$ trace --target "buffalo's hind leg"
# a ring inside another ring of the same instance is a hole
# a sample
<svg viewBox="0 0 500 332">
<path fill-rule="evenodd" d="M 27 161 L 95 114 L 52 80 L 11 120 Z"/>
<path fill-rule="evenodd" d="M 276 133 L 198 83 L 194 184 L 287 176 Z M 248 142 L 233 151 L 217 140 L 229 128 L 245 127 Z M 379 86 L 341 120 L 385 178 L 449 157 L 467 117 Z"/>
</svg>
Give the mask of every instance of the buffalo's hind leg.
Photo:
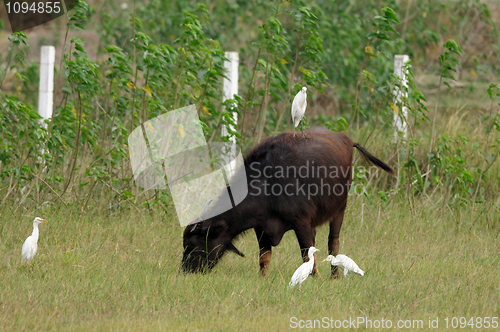
<svg viewBox="0 0 500 332">
<path fill-rule="evenodd" d="M 259 260 L 260 270 L 262 277 L 267 275 L 272 254 L 272 247 L 270 238 L 262 231 L 255 228 L 255 231 L 259 245 Z"/>
<path fill-rule="evenodd" d="M 330 230 L 328 238 L 328 246 L 329 254 L 335 256 L 339 255 L 339 238 L 341 227 L 343 222 L 344 214 L 347 201 L 342 206 L 342 207 L 332 218 L 330 222 Z M 332 278 L 339 278 L 339 272 L 337 266 L 331 266 L 331 274 Z"/>
</svg>

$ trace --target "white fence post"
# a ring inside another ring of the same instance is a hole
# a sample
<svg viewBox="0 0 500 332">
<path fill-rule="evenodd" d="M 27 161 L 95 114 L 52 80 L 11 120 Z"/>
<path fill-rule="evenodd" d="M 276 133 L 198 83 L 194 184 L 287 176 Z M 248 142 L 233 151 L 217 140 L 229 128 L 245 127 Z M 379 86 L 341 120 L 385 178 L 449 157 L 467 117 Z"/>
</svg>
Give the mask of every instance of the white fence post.
<svg viewBox="0 0 500 332">
<path fill-rule="evenodd" d="M 225 61 L 224 64 L 225 69 L 228 71 L 228 79 L 224 78 L 223 81 L 223 94 L 224 92 L 223 101 L 231 99 L 238 94 L 238 74 L 239 56 L 238 52 L 225 52 L 225 56 L 230 61 Z M 229 136 L 228 131 L 225 125 L 222 128 L 222 136 Z M 237 123 L 237 113 L 233 113 L 233 119 L 234 123 Z M 231 142 L 236 143 L 236 139 L 233 135 L 229 138 Z M 231 131 L 235 131 L 234 126 L 230 126 Z"/>
<path fill-rule="evenodd" d="M 407 138 L 407 122 L 406 124 L 408 110 L 406 106 L 401 107 L 402 103 L 402 96 L 407 97 L 407 93 L 400 90 L 400 86 L 395 87 L 395 98 L 393 103 L 394 115 L 394 141 L 397 142 L 401 133 L 402 137 Z M 394 75 L 400 78 L 402 87 L 407 87 L 407 78 L 403 71 L 404 62 L 405 63 L 409 61 L 409 55 L 395 55 L 394 60 Z"/>
<path fill-rule="evenodd" d="M 225 57 L 229 60 L 224 62 L 224 66 L 227 71 L 227 80 L 225 77 L 223 80 L 223 101 L 234 98 L 234 96 L 238 94 L 238 76 L 239 54 L 238 52 L 225 52 Z M 226 161 L 233 165 L 234 167 L 230 166 L 231 171 L 229 175 L 230 177 L 232 175 L 235 167 L 235 165 L 231 162 L 236 160 L 237 147 L 236 144 L 236 137 L 228 132 L 228 128 L 223 124 L 221 131 L 222 137 L 229 136 L 231 146 L 230 150 L 227 154 Z M 237 123 L 237 113 L 233 111 L 232 119 L 235 124 Z M 235 126 L 229 125 L 231 131 L 236 131 Z"/>
<path fill-rule="evenodd" d="M 53 100 L 54 73 L 55 51 L 54 46 L 42 46 L 41 49 L 40 72 L 39 91 L 38 108 L 38 112 L 41 116 L 42 126 L 46 127 L 44 120 L 52 118 Z"/>
</svg>

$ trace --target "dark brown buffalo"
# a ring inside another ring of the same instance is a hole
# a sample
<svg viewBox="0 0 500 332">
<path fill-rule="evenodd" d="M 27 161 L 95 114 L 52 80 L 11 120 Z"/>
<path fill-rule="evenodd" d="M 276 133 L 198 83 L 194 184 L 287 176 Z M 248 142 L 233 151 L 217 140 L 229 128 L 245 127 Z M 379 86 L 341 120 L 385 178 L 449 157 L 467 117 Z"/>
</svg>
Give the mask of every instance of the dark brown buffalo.
<svg viewBox="0 0 500 332">
<path fill-rule="evenodd" d="M 315 245 L 315 228 L 327 221 L 330 225 L 328 244 L 329 254 L 337 255 L 339 251 L 339 236 L 346 207 L 352 174 L 352 159 L 353 147 L 357 148 L 365 159 L 393 175 L 395 170 L 369 153 L 358 144 L 354 144 L 348 135 L 329 131 L 324 128 L 315 128 L 305 131 L 306 139 L 287 133 L 268 138 L 253 149 L 245 159 L 245 168 L 249 192 L 245 199 L 234 208 L 214 217 L 195 224 L 188 225 L 184 232 L 184 253 L 182 263 L 183 270 L 187 272 L 209 271 L 228 250 L 243 256 L 231 242 L 241 234 L 251 228 L 255 230 L 260 249 L 260 269 L 262 274 L 266 275 L 271 258 L 272 247 L 279 244 L 285 232 L 293 229 L 299 243 L 303 259 L 306 260 L 308 247 Z M 332 276 L 338 276 L 337 268 L 332 266 Z M 280 169 L 289 171 L 280 173 Z"/>
</svg>

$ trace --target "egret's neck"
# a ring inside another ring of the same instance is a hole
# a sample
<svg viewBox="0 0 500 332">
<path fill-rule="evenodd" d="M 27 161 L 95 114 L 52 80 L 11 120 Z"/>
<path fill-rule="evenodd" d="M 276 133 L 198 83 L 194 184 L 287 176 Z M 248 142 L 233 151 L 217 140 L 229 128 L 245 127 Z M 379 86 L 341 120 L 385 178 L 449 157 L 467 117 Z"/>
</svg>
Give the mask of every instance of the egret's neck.
<svg viewBox="0 0 500 332">
<path fill-rule="evenodd" d="M 39 234 L 38 224 L 34 223 L 33 225 L 33 229 L 32 236 L 37 240 L 38 240 Z"/>
</svg>

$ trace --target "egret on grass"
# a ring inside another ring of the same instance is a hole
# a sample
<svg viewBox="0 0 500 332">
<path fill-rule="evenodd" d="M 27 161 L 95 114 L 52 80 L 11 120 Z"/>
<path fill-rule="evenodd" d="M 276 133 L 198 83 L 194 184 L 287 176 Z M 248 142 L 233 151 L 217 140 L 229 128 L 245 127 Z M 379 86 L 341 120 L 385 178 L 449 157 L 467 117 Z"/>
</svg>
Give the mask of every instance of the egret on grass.
<svg viewBox="0 0 500 332">
<path fill-rule="evenodd" d="M 359 268 L 359 267 L 352 259 L 345 255 L 340 254 L 336 256 L 330 255 L 329 255 L 326 259 L 321 262 L 323 262 L 327 261 L 331 263 L 332 266 L 337 266 L 343 269 L 344 273 L 344 276 L 347 277 L 349 272 L 351 272 L 364 276 L 364 271 Z"/>
<path fill-rule="evenodd" d="M 307 87 L 304 86 L 297 94 L 294 98 L 292 105 L 291 111 L 292 119 L 294 127 L 293 135 L 295 138 L 295 128 L 298 126 L 299 122 L 301 123 L 302 137 L 305 137 L 303 130 L 303 125 L 302 120 L 306 110 L 307 104 Z"/>
<path fill-rule="evenodd" d="M 32 235 L 27 238 L 24 243 L 22 247 L 22 262 L 29 262 L 33 259 L 36 254 L 37 250 L 37 243 L 39 236 L 39 232 L 38 225 L 41 223 L 46 223 L 46 220 L 36 217 L 33 221 L 33 230 Z"/>
<path fill-rule="evenodd" d="M 319 250 L 312 246 L 311 248 L 310 246 L 308 253 L 309 261 L 302 264 L 294 273 L 288 286 L 290 289 L 298 284 L 299 284 L 299 287 L 307 278 L 312 272 L 314 267 L 315 260 L 314 259 L 314 253 Z"/>
</svg>

